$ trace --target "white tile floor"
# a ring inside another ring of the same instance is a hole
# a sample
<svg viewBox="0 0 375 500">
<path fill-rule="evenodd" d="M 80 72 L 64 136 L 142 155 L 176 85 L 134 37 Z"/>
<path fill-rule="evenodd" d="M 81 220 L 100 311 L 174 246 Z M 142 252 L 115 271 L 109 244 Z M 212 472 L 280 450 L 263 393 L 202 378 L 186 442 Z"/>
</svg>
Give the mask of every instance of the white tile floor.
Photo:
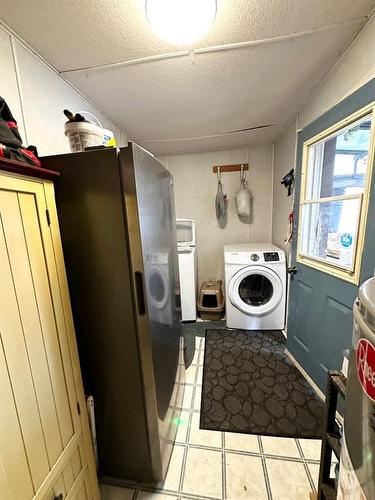
<svg viewBox="0 0 375 500">
<path fill-rule="evenodd" d="M 320 441 L 315 440 L 280 438 L 201 430 L 199 426 L 201 390 L 204 352 L 204 338 L 196 337 L 196 351 L 193 361 L 186 374 L 186 387 L 177 438 L 163 490 L 153 490 L 146 486 L 129 484 L 127 488 L 121 488 L 105 485 L 101 486 L 103 500 L 151 500 L 224 499 L 233 500 L 242 499 L 265 500 L 309 500 L 309 493 L 316 490 L 320 455 Z"/>
</svg>

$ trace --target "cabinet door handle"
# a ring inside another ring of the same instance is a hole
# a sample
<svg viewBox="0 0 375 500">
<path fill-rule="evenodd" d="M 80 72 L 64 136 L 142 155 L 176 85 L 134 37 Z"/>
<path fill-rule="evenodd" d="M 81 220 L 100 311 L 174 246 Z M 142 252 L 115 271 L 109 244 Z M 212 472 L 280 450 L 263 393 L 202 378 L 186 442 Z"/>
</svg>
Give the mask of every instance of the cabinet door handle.
<svg viewBox="0 0 375 500">
<path fill-rule="evenodd" d="M 145 303 L 144 290 L 142 273 L 138 271 L 134 273 L 135 279 L 136 295 L 137 299 L 137 303 L 138 313 L 140 316 L 144 315 L 146 310 Z"/>
</svg>

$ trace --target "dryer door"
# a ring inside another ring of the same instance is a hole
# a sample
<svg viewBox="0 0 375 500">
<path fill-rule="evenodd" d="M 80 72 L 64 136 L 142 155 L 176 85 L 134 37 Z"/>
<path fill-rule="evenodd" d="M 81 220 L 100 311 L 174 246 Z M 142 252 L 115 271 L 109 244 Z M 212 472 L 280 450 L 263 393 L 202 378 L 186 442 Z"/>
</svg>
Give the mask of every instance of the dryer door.
<svg viewBox="0 0 375 500">
<path fill-rule="evenodd" d="M 282 283 L 278 275 L 270 269 L 262 266 L 249 266 L 235 273 L 230 282 L 228 287 L 229 299 L 234 306 L 243 312 L 250 315 L 263 315 L 272 312 L 279 304 L 282 298 L 283 292 L 283 288 Z"/>
<path fill-rule="evenodd" d="M 150 270 L 147 283 L 150 303 L 155 309 L 160 310 L 164 309 L 169 299 L 169 290 L 170 286 L 169 281 L 166 274 L 162 268 L 158 266 L 153 265 Z"/>
</svg>

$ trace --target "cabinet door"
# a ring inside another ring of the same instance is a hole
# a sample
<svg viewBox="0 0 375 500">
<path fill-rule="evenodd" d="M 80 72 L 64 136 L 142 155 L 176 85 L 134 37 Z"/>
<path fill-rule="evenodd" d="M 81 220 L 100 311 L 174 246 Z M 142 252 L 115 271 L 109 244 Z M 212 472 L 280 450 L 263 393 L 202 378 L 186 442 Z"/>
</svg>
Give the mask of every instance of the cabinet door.
<svg viewBox="0 0 375 500">
<path fill-rule="evenodd" d="M 79 477 L 87 469 L 87 454 L 92 450 L 86 450 L 82 430 L 79 399 L 77 392 L 67 331 L 68 320 L 61 300 L 61 287 L 66 286 L 59 276 L 49 223 L 43 182 L 0 176 L 0 390 L 3 398 L 0 407 L 0 473 L 4 476 L 0 483 L 4 484 L 5 498 L 21 500 L 52 498 L 62 493 L 64 498 L 73 497 L 68 493 Z"/>
</svg>

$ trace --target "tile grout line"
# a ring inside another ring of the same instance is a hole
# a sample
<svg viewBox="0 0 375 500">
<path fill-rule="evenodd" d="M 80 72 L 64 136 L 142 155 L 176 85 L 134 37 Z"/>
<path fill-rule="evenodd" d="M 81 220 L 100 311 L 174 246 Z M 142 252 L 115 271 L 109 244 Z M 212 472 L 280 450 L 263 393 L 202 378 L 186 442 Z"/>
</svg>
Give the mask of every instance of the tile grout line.
<svg viewBox="0 0 375 500">
<path fill-rule="evenodd" d="M 226 454 L 224 450 L 222 450 L 222 498 L 225 499 L 227 498 L 226 477 Z"/>
<path fill-rule="evenodd" d="M 195 397 L 196 397 L 197 390 L 197 386 L 195 383 L 193 386 L 192 394 L 192 398 L 190 404 L 189 412 L 192 413 L 194 412 Z"/>
<path fill-rule="evenodd" d="M 297 463 L 303 463 L 304 461 L 303 459 L 296 457 L 292 457 L 280 455 L 275 455 L 264 453 L 263 452 L 263 456 L 268 459 L 278 460 L 283 461 L 287 461 Z M 309 460 L 305 461 L 312 464 L 320 463 L 319 461 Z M 244 454 L 247 452 L 239 452 Z"/>
<path fill-rule="evenodd" d="M 313 480 L 309 467 L 303 452 L 303 449 L 299 441 L 299 439 L 295 439 L 297 447 L 299 451 L 300 455 L 303 460 L 304 469 L 311 487 L 312 488 L 312 492 L 315 492 L 316 491 L 316 487 Z"/>
<path fill-rule="evenodd" d="M 271 487 L 267 468 L 266 460 L 263 453 L 264 452 L 262 440 L 261 441 L 261 436 L 257 436 L 259 449 L 260 450 L 261 460 L 264 477 L 266 489 L 268 500 L 273 500 Z"/>
<path fill-rule="evenodd" d="M 224 451 L 230 454 L 235 454 L 243 456 L 258 457 L 258 458 L 263 457 L 269 459 L 280 461 L 287 461 L 295 463 L 303 463 L 305 461 L 298 457 L 294 457 L 281 455 L 276 455 L 264 453 L 238 450 L 231 448 L 225 448 Z M 218 452 L 222 450 L 222 448 L 208 445 L 201 445 L 193 443 L 188 443 L 189 447 L 192 448 Z M 320 463 L 319 460 L 307 459 L 305 462 L 309 464 L 315 465 Z M 181 447 L 187 445 L 182 442 L 176 442 L 176 445 L 181 446 Z M 212 431 L 215 432 L 220 432 L 218 431 Z"/>
<path fill-rule="evenodd" d="M 173 497 L 175 498 L 179 496 L 179 494 L 177 491 L 169 490 L 165 490 L 161 488 L 157 489 L 153 488 L 149 486 L 144 486 L 142 487 L 137 489 L 136 491 L 137 495 L 136 497 L 132 496 L 132 500 L 138 499 L 140 493 L 152 493 L 161 494 L 167 497 Z"/>
<path fill-rule="evenodd" d="M 306 474 L 308 478 L 310 485 L 312 489 L 312 492 L 316 492 L 316 487 L 313 480 L 310 470 L 308 466 L 307 462 L 304 462 L 304 466 Z"/>
<path fill-rule="evenodd" d="M 195 365 L 195 369 L 194 382 L 194 386 L 198 385 L 198 379 L 197 381 L 198 377 L 199 367 L 198 365 Z"/>
<path fill-rule="evenodd" d="M 188 427 L 185 438 L 185 447 L 182 465 L 181 469 L 180 478 L 178 489 L 178 493 L 181 494 L 183 490 L 183 487 L 185 476 L 186 467 L 188 451 L 188 445 L 190 437 L 190 431 L 192 423 L 192 419 L 193 413 L 189 411 Z M 194 393 L 194 388 L 193 391 Z"/>
<path fill-rule="evenodd" d="M 140 493 L 141 491 L 146 492 L 161 494 L 164 494 L 168 496 L 174 496 L 179 495 L 179 491 L 170 489 L 165 489 L 161 487 L 158 488 L 158 487 L 150 485 L 143 485 L 138 488 Z"/>
<path fill-rule="evenodd" d="M 223 500 L 216 497 L 213 497 L 204 495 L 200 495 L 198 496 L 194 494 L 186 493 L 182 493 L 182 494 L 181 499 L 182 497 L 182 496 L 193 500 Z"/>
<path fill-rule="evenodd" d="M 227 498 L 227 492 L 226 463 L 225 442 L 225 435 L 223 431 L 221 434 L 221 439 L 222 459 L 222 498 L 225 499 Z"/>
<path fill-rule="evenodd" d="M 187 444 L 184 448 L 184 452 L 183 457 L 180 474 L 180 478 L 178 486 L 177 494 L 180 495 L 182 491 L 185 473 L 187 458 L 188 447 Z"/>
<path fill-rule="evenodd" d="M 178 445 L 182 445 L 184 448 L 183 457 L 178 485 L 176 495 L 177 493 L 178 498 L 181 498 L 181 494 L 185 477 L 185 473 L 187 460 L 188 448 L 188 444 L 190 433 L 190 429 L 192 421 L 192 409 L 194 402 L 196 386 L 195 382 L 197 370 L 197 365 L 191 365 L 187 368 L 194 367 L 195 371 L 194 378 L 194 382 L 191 384 L 184 383 L 186 389 L 186 385 L 193 388 L 192 395 L 190 403 L 190 408 L 184 409 L 182 403 L 182 408 L 175 408 L 181 411 L 187 411 L 189 415 L 188 418 L 188 426 L 187 431 L 185 437 L 185 442 L 183 443 L 176 441 L 175 444 Z"/>
</svg>

